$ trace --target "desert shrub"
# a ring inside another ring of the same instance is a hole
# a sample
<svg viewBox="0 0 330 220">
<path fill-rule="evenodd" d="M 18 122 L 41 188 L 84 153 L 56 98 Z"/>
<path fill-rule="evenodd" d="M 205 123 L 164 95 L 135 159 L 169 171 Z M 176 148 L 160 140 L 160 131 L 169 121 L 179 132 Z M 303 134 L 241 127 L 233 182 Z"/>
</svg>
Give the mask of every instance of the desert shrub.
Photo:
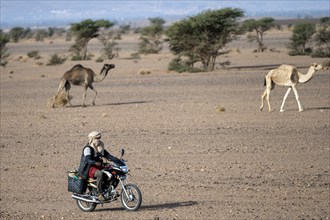
<svg viewBox="0 0 330 220">
<path fill-rule="evenodd" d="M 99 62 L 103 62 L 105 60 L 101 57 L 98 58 L 94 61 Z"/>
<path fill-rule="evenodd" d="M 140 59 L 141 58 L 139 54 L 140 53 L 132 53 L 131 55 L 131 59 Z"/>
<path fill-rule="evenodd" d="M 30 58 L 34 58 L 36 60 L 40 59 L 42 57 L 39 55 L 39 51 L 34 50 L 29 52 L 28 51 L 27 56 Z"/>
<path fill-rule="evenodd" d="M 151 74 L 151 71 L 148 69 L 139 69 L 138 72 L 139 75 L 146 75 Z"/>
<path fill-rule="evenodd" d="M 99 39 L 103 46 L 102 51 L 101 50 L 103 59 L 108 59 L 110 60 L 114 58 L 116 54 L 115 55 L 116 48 L 117 50 L 116 46 L 119 44 L 113 39 L 116 39 L 115 32 L 110 30 L 103 30 L 99 32 L 98 40 Z"/>
<path fill-rule="evenodd" d="M 9 60 L 7 60 L 10 55 L 8 52 L 8 50 L 6 46 L 6 45 L 9 41 L 9 37 L 0 30 L 0 65 L 4 67 L 7 65 L 8 61 Z"/>
<path fill-rule="evenodd" d="M 175 71 L 180 73 L 185 72 L 198 72 L 198 69 L 192 67 L 188 62 L 184 61 L 179 58 L 175 58 L 169 63 L 168 68 L 168 70 L 173 71 Z"/>
<path fill-rule="evenodd" d="M 64 63 L 66 59 L 65 57 L 63 58 L 62 58 L 56 54 L 53 54 L 50 59 L 48 63 L 46 64 L 49 65 L 59 65 Z"/>
<path fill-rule="evenodd" d="M 48 34 L 47 30 L 43 29 L 37 29 L 35 33 L 35 36 L 34 37 L 36 41 L 43 41 L 47 36 L 48 38 Z"/>
<path fill-rule="evenodd" d="M 54 107 L 62 107 L 66 105 L 69 101 L 70 99 L 71 101 L 73 97 L 70 95 L 68 96 L 69 100 L 67 100 L 66 93 L 62 90 L 57 96 L 55 100 L 55 96 L 52 97 L 48 99 L 47 104 L 47 106 L 51 108 L 52 106 L 53 108 L 53 104 L 54 102 Z"/>
<path fill-rule="evenodd" d="M 320 49 L 318 49 L 314 50 L 311 54 L 311 57 L 315 58 L 316 57 L 322 58 L 329 57 L 330 57 L 330 53 L 329 49 L 328 51 Z"/>
<path fill-rule="evenodd" d="M 317 47 L 316 48 L 311 55 L 313 57 L 330 57 L 330 17 L 324 17 L 320 19 L 320 26 L 316 33 L 315 37 L 314 38 L 314 42 L 315 42 Z"/>
</svg>

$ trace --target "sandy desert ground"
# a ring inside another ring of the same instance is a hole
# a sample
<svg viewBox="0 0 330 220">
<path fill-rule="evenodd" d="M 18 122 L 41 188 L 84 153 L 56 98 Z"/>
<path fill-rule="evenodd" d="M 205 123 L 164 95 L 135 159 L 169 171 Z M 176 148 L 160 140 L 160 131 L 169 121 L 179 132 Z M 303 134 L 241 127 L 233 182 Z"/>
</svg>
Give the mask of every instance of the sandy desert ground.
<svg viewBox="0 0 330 220">
<path fill-rule="evenodd" d="M 51 54 L 67 55 L 72 42 L 56 39 L 39 42 L 28 41 L 8 45 L 11 57 L 6 69 L 1 68 L 1 146 L 1 174 L 0 219 L 330 219 L 330 213 L 330 153 L 330 76 L 328 71 L 322 70 L 309 82 L 298 86 L 300 100 L 305 110 L 299 113 L 293 94 L 288 97 L 284 114 L 279 112 L 280 104 L 287 88 L 277 87 L 270 93 L 273 112 L 259 111 L 264 76 L 272 68 L 284 63 L 296 65 L 304 74 L 312 62 L 321 63 L 324 59 L 302 56 L 288 57 L 286 46 L 290 33 L 285 31 L 274 31 L 266 36 L 266 45 L 276 52 L 254 53 L 255 45 L 247 42 L 243 37 L 227 46 L 234 51 L 219 58 L 218 62 L 231 61 L 230 65 L 208 73 L 173 73 L 166 70 L 172 56 L 167 49 L 157 55 L 142 56 L 136 61 L 127 58 L 137 50 L 137 35 L 124 36 L 119 45 L 122 49 L 119 57 L 107 62 L 116 65 L 104 81 L 94 85 L 98 93 L 95 106 L 91 106 L 92 91 L 87 91 L 87 107 L 82 108 L 82 87 L 71 87 L 73 107 L 49 108 L 47 102 L 56 92 L 62 73 L 79 63 L 99 73 L 103 63 L 95 63 L 96 56 L 90 61 L 68 61 L 58 66 L 45 66 Z M 103 139 L 112 154 L 119 156 L 120 149 L 124 147 L 126 151 L 125 157 L 132 173 L 129 179 L 140 187 L 143 195 L 142 207 L 136 212 L 124 211 L 119 201 L 97 207 L 94 212 L 84 213 L 79 210 L 67 189 L 66 171 L 78 166 L 82 148 L 87 143 L 87 134 L 95 129 L 103 132 Z M 26 55 L 30 50 L 38 50 L 42 56 L 40 65 Z M 96 55 L 100 48 L 97 42 L 92 41 L 89 50 Z M 148 75 L 138 75 L 137 70 L 147 67 L 152 72 Z M 219 105 L 225 111 L 218 111 Z"/>
</svg>

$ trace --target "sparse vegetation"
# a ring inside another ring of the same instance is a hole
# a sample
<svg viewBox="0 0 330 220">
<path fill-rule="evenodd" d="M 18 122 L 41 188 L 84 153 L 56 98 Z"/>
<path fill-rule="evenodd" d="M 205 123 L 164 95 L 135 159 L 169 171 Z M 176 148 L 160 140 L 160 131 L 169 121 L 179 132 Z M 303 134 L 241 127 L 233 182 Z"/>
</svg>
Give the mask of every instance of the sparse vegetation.
<svg viewBox="0 0 330 220">
<path fill-rule="evenodd" d="M 330 17 L 325 17 L 320 19 L 321 24 L 320 25 L 319 29 L 317 31 L 316 35 L 314 39 L 315 42 L 317 47 L 313 52 L 311 55 L 313 57 L 330 57 Z"/>
<path fill-rule="evenodd" d="M 50 65 L 59 65 L 64 63 L 66 59 L 65 57 L 63 58 L 57 55 L 58 54 L 53 54 L 50 59 L 48 63 L 47 62 L 48 67 Z"/>
<path fill-rule="evenodd" d="M 0 32 L 0 65 L 4 67 L 8 64 L 8 58 L 10 55 L 8 52 L 8 50 L 6 46 L 6 45 L 9 41 L 9 39 L 8 35 L 6 35 L 1 29 Z"/>
<path fill-rule="evenodd" d="M 25 32 L 24 28 L 20 27 L 16 27 L 12 28 L 9 32 L 9 39 L 14 42 L 16 43 L 17 42 L 21 39 L 22 39 L 26 36 L 26 32 Z"/>
<path fill-rule="evenodd" d="M 165 20 L 161 18 L 157 17 L 155 18 L 149 18 L 151 25 L 147 27 L 141 29 L 141 35 L 139 45 L 139 53 L 146 54 L 157 53 L 161 51 L 163 42 L 162 38 L 163 32 L 163 25 L 165 22 Z"/>
<path fill-rule="evenodd" d="M 118 45 L 118 44 L 114 39 L 114 35 L 116 34 L 112 31 L 101 31 L 99 34 L 98 39 L 99 39 L 103 46 L 101 58 L 109 59 L 110 60 L 114 58 L 116 54 L 116 45 Z"/>
<path fill-rule="evenodd" d="M 185 62 L 182 61 L 181 58 L 177 57 L 178 58 L 175 58 L 170 62 L 168 66 L 168 70 L 173 71 L 175 71 L 179 73 L 186 72 L 196 72 L 197 71 L 195 68 L 195 71 L 194 70 L 189 63 Z"/>
<path fill-rule="evenodd" d="M 151 71 L 148 69 L 142 68 L 144 69 L 139 69 L 138 72 L 139 75 L 146 75 L 151 74 Z"/>
<path fill-rule="evenodd" d="M 40 59 L 42 57 L 39 55 L 39 51 L 34 50 L 29 52 L 28 51 L 27 56 L 30 58 L 34 58 L 36 60 Z"/>
</svg>

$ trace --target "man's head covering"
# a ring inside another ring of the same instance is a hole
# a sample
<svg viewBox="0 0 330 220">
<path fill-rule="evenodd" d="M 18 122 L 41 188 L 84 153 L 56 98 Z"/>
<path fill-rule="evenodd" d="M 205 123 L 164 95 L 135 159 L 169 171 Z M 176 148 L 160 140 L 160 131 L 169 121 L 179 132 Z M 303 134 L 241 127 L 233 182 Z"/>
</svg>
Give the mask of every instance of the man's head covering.
<svg viewBox="0 0 330 220">
<path fill-rule="evenodd" d="M 90 135 L 88 135 L 89 143 L 90 144 L 94 141 L 92 140 L 99 139 L 100 139 L 102 135 L 101 136 L 101 132 L 97 131 L 94 131 L 88 134 Z"/>
</svg>

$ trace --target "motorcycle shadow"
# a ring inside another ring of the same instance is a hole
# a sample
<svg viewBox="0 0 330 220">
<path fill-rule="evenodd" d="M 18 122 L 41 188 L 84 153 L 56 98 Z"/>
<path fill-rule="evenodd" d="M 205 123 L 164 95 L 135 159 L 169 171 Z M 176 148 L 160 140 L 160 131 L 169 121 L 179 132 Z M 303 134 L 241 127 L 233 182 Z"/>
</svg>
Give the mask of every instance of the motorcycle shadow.
<svg viewBox="0 0 330 220">
<path fill-rule="evenodd" d="M 188 201 L 184 202 L 176 202 L 160 204 L 146 205 L 140 205 L 142 206 L 138 209 L 141 210 L 152 210 L 167 209 L 185 207 L 197 205 L 199 203 L 196 201 Z M 122 207 L 115 207 L 117 208 L 113 208 L 99 209 L 95 210 L 95 212 L 100 211 L 122 211 L 125 209 Z"/>
</svg>

